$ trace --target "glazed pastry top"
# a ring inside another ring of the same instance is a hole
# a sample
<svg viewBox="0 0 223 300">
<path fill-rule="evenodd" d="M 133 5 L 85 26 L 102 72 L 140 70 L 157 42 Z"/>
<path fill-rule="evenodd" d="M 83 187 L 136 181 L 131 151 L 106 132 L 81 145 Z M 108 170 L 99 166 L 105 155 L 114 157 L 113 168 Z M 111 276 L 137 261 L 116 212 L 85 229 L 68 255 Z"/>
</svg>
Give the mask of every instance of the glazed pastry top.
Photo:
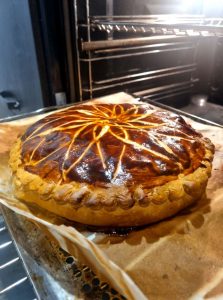
<svg viewBox="0 0 223 300">
<path fill-rule="evenodd" d="M 21 160 L 25 170 L 31 173 L 39 175 L 42 179 L 60 184 L 68 183 L 72 181 L 83 182 L 97 186 L 126 185 L 138 184 L 148 188 L 163 184 L 176 178 L 180 174 L 190 174 L 200 166 L 205 153 L 205 141 L 201 134 L 197 132 L 179 116 L 173 113 L 154 109 L 147 104 L 125 104 L 84 104 L 76 105 L 62 111 L 54 113 L 42 119 L 29 127 L 22 137 Z"/>
</svg>

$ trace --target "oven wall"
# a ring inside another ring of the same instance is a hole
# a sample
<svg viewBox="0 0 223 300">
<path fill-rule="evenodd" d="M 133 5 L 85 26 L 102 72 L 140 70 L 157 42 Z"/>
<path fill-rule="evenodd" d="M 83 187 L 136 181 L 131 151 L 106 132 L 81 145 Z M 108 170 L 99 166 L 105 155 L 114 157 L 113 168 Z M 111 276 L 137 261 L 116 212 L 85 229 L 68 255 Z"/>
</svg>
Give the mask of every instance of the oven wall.
<svg viewBox="0 0 223 300">
<path fill-rule="evenodd" d="M 29 10 L 29 4 L 27 0 L 14 1 L 12 0 L 1 0 L 0 3 L 0 118 L 16 114 L 28 112 L 43 107 L 43 97 L 38 68 L 37 60 Z M 19 101 L 20 105 L 18 108 L 13 108 L 13 101 Z"/>
</svg>

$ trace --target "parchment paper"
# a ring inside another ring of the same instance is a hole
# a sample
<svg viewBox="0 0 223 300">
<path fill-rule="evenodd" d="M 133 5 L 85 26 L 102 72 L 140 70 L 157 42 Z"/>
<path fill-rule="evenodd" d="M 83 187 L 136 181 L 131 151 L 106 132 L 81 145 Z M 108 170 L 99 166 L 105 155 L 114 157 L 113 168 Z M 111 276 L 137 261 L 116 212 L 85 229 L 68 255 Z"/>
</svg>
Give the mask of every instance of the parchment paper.
<svg viewBox="0 0 223 300">
<path fill-rule="evenodd" d="M 23 203 L 14 198 L 11 189 L 10 178 L 11 174 L 8 165 L 8 156 L 10 148 L 19 133 L 23 132 L 28 125 L 40 118 L 40 116 L 0 125 L 0 202 L 16 212 L 25 216 L 35 222 L 53 239 L 58 241 L 61 247 L 87 264 L 103 279 L 108 281 L 112 286 L 129 299 L 215 299 L 223 296 L 223 156 L 223 129 L 205 125 L 187 119 L 194 127 L 212 140 L 216 147 L 216 151 L 213 166 L 212 176 L 209 181 L 207 189 L 207 197 L 200 200 L 198 204 L 185 210 L 176 216 L 155 224 L 131 232 L 127 235 L 115 236 L 97 232 L 90 232 L 86 228 L 72 224 L 63 219 L 34 207 L 28 207 Z M 109 102 L 117 101 L 122 102 L 135 101 L 124 92 L 97 100 Z"/>
</svg>

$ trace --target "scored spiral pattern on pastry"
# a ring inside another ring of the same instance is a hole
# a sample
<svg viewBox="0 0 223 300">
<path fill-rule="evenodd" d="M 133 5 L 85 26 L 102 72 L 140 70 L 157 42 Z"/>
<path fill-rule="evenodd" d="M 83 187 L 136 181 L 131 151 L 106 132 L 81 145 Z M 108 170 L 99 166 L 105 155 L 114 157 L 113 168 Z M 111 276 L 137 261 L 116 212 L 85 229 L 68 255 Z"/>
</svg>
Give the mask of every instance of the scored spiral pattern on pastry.
<svg viewBox="0 0 223 300">
<path fill-rule="evenodd" d="M 168 176 L 170 180 L 179 173 L 189 173 L 198 168 L 205 152 L 200 134 L 193 129 L 180 117 L 174 114 L 155 110 L 147 104 L 110 104 L 78 105 L 46 117 L 30 127 L 22 137 L 22 153 L 21 157 L 27 171 L 37 174 L 46 179 L 55 181 L 59 184 L 74 180 L 78 182 L 86 182 L 100 185 L 112 183 L 116 184 L 132 182 L 136 183 L 145 182 L 148 177 L 151 184 L 156 185 L 157 176 L 166 181 Z"/>
</svg>

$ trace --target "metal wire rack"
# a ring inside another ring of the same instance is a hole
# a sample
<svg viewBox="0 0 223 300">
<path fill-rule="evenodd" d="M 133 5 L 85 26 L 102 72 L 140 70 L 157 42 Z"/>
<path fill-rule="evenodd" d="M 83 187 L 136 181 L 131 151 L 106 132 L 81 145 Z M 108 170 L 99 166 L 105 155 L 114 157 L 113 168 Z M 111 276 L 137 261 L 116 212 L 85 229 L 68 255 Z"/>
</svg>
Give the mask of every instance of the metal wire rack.
<svg viewBox="0 0 223 300">
<path fill-rule="evenodd" d="M 203 16 L 179 15 L 144 15 L 142 16 L 96 16 L 90 17 L 90 25 L 92 30 L 98 29 L 100 31 L 105 31 L 109 33 L 113 31 L 124 32 L 130 32 L 135 33 L 139 32 L 144 33 L 146 32 L 152 34 L 165 34 L 186 35 L 190 36 L 197 35 L 223 35 L 223 18 L 206 18 Z"/>
<path fill-rule="evenodd" d="M 36 300 L 40 298 L 35 288 L 27 270 L 19 251 L 6 225 L 2 215 L 0 215 L 0 299 L 7 300 L 15 299 L 22 300 Z"/>
<path fill-rule="evenodd" d="M 189 96 L 194 88 L 199 85 L 199 67 L 197 61 L 200 49 L 200 45 L 208 41 L 209 45 L 214 45 L 216 41 L 223 36 L 223 18 L 208 18 L 203 15 L 179 15 L 175 14 L 149 15 L 113 15 L 113 9 L 106 9 L 107 15 L 100 15 L 91 11 L 91 2 L 88 0 L 82 1 L 74 0 L 75 29 L 77 52 L 77 63 L 79 90 L 79 97 L 82 100 L 120 91 L 134 92 L 147 91 L 147 95 L 156 100 L 171 96 L 185 95 Z M 158 63 L 164 58 L 170 63 L 163 65 Z M 157 66 L 149 63 L 153 61 L 157 61 Z M 140 62 L 136 68 L 136 61 Z"/>
</svg>

